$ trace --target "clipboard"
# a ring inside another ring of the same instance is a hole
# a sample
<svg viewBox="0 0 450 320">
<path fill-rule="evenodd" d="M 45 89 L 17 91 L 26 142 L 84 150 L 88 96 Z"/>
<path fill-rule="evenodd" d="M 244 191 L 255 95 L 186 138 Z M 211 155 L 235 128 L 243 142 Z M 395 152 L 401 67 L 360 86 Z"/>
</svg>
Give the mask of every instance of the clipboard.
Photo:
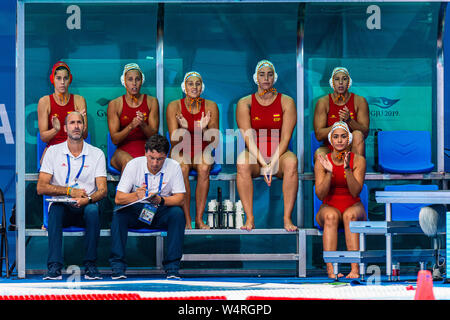
<svg viewBox="0 0 450 320">
<path fill-rule="evenodd" d="M 77 201 L 75 199 L 71 198 L 49 198 L 44 200 L 48 201 L 46 202 L 50 202 L 67 203 L 76 203 Z"/>
<path fill-rule="evenodd" d="M 155 198 L 157 194 L 156 193 L 152 195 L 138 200 L 125 205 L 119 206 L 118 206 L 112 211 L 115 212 L 116 212 L 122 209 L 139 203 L 148 202 L 154 198 Z"/>
</svg>

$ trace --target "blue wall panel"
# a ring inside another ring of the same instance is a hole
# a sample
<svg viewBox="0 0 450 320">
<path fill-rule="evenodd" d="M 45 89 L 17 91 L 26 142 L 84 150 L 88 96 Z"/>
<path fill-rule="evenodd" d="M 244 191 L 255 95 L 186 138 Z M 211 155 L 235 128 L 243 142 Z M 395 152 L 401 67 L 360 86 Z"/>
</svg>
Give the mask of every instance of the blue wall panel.
<svg viewBox="0 0 450 320">
<path fill-rule="evenodd" d="M 450 27 L 448 23 L 446 23 L 444 33 L 444 85 L 444 133 L 445 163 L 445 170 L 446 172 L 450 171 L 450 66 Z M 448 22 L 450 15 L 450 6 L 447 6 L 446 18 Z"/>
</svg>

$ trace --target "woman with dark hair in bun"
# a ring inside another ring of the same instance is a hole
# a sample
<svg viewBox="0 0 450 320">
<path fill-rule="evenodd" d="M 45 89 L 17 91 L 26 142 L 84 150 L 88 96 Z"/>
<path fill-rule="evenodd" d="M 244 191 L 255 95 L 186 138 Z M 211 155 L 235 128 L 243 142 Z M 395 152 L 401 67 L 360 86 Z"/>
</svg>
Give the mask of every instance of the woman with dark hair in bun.
<svg viewBox="0 0 450 320">
<path fill-rule="evenodd" d="M 64 124 L 67 114 L 73 111 L 77 111 L 81 113 L 84 119 L 85 129 L 82 136 L 86 138 L 88 133 L 87 120 L 87 108 L 85 99 L 79 95 L 69 93 L 69 85 L 71 84 L 73 76 L 68 65 L 64 61 L 59 61 L 54 64 L 50 77 L 50 81 L 54 88 L 54 93 L 41 97 L 38 103 L 38 124 L 40 137 L 43 142 L 47 143 L 47 147 L 53 145 L 63 142 L 67 140 L 67 134 L 63 129 Z M 45 148 L 42 158 L 45 153 Z"/>
</svg>

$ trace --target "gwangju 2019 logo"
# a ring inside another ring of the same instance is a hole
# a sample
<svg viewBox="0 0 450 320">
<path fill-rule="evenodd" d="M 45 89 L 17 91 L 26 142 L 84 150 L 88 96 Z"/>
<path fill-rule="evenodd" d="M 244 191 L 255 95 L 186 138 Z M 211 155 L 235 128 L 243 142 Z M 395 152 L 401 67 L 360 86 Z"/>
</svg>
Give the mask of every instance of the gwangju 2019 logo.
<svg viewBox="0 0 450 320">
<path fill-rule="evenodd" d="M 370 112 L 370 116 L 373 117 L 396 117 L 400 116 L 400 111 L 394 109 L 396 109 L 397 108 L 389 109 L 391 108 L 401 100 L 399 99 L 392 99 L 384 97 L 372 97 L 370 96 L 366 98 L 369 106 Z M 379 107 L 377 108 L 373 108 L 373 106 Z M 379 108 L 383 109 L 381 110 L 377 109 Z"/>
<path fill-rule="evenodd" d="M 391 99 L 384 97 L 367 97 L 367 101 L 369 105 L 373 105 L 383 109 L 387 109 L 391 107 L 399 101 L 401 99 Z"/>
</svg>

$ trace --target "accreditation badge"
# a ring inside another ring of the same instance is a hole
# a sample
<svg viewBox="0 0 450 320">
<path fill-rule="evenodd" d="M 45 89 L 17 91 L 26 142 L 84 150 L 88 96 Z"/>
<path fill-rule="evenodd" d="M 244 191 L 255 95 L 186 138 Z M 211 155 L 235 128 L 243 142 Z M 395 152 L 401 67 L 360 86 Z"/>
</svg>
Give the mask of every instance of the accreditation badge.
<svg viewBox="0 0 450 320">
<path fill-rule="evenodd" d="M 150 203 L 146 203 L 143 208 L 140 214 L 138 219 L 143 222 L 150 225 L 152 222 L 155 215 L 157 211 L 158 206 Z"/>
</svg>

